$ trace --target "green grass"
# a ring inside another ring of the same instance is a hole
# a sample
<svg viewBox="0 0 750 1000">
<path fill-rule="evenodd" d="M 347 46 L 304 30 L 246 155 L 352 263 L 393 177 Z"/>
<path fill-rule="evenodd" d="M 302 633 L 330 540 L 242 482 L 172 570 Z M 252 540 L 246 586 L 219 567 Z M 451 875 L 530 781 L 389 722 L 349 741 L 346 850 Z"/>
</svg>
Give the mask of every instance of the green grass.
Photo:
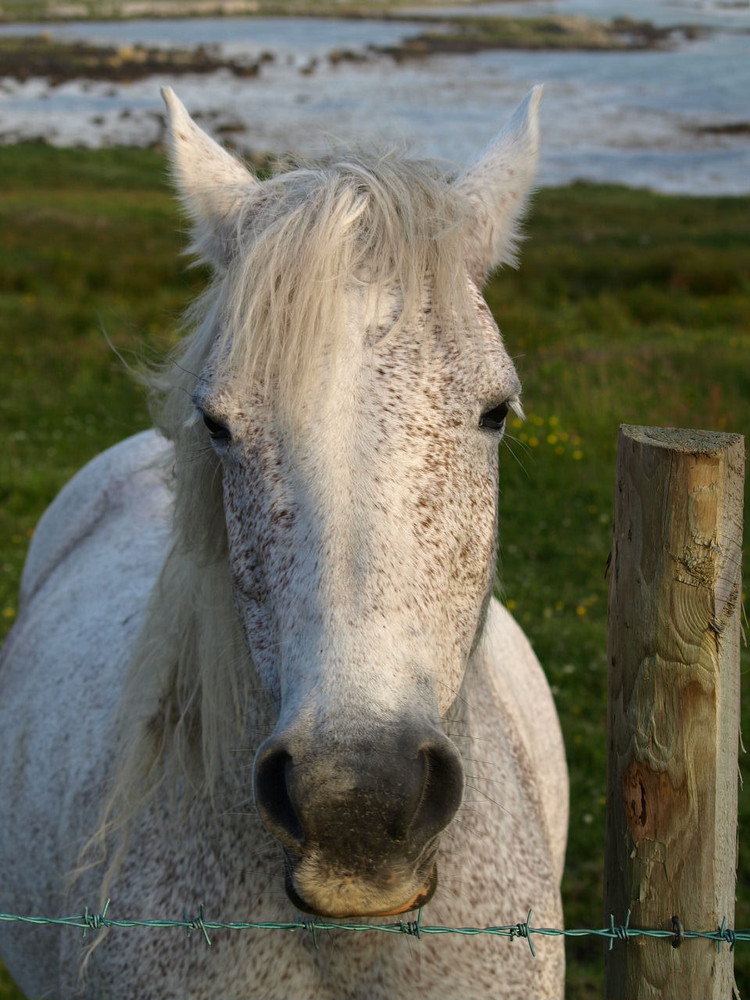
<svg viewBox="0 0 750 1000">
<path fill-rule="evenodd" d="M 571 768 L 572 804 L 564 899 L 567 926 L 600 925 L 605 812 L 606 614 L 605 564 L 609 553 L 617 426 L 623 422 L 747 432 L 750 409 L 750 248 L 747 227 L 750 199 L 664 197 L 620 188 L 580 186 L 541 192 L 533 206 L 521 271 L 502 273 L 486 292 L 523 378 L 528 422 L 516 428 L 502 459 L 501 552 L 505 596 L 534 643 L 556 693 Z M 75 151 L 24 146 L 0 148 L 0 418 L 4 432 L 0 458 L 0 626 L 7 631 L 16 613 L 17 585 L 30 533 L 47 503 L 78 467 L 95 453 L 149 423 L 141 392 L 127 374 L 106 338 L 130 360 L 165 349 L 175 338 L 181 309 L 204 281 L 201 271 L 186 271 L 179 254 L 185 239 L 159 154 L 137 150 Z M 590 940 L 568 945 L 568 998 L 602 996 L 602 945 Z M 750 926 L 750 795 L 741 792 L 737 926 Z M 750 947 L 737 945 L 736 962 L 739 990 L 750 988 Z M 0 975 L 0 1000 L 20 996 Z"/>
<path fill-rule="evenodd" d="M 487 293 L 523 377 L 528 423 L 513 432 L 528 439 L 514 449 L 521 462 L 505 459 L 501 504 L 502 574 L 508 599 L 530 637 L 553 685 L 564 731 L 571 775 L 571 823 L 564 893 L 567 926 L 591 927 L 601 919 L 606 770 L 606 563 L 610 548 L 617 428 L 620 423 L 694 427 L 747 433 L 750 426 L 750 246 L 746 223 L 749 200 L 673 198 L 615 188 L 578 186 L 543 192 L 536 202 L 519 272 L 500 276 Z M 568 997 L 602 996 L 602 945 L 590 940 L 568 947 Z M 740 803 L 740 875 L 738 885 L 737 926 L 750 925 L 749 808 L 747 791 Z M 737 947 L 737 976 L 741 992 L 750 986 L 750 954 Z M 562 428 L 570 436 L 568 442 L 547 443 Z"/>
</svg>

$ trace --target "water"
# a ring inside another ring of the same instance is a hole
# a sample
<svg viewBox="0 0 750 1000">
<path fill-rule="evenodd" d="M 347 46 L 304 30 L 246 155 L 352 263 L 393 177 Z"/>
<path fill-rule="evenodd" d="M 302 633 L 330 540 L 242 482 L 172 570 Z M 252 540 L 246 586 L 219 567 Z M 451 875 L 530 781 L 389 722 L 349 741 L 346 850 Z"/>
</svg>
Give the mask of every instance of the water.
<svg viewBox="0 0 750 1000">
<path fill-rule="evenodd" d="M 251 152 L 318 151 L 328 135 L 345 139 L 376 136 L 409 143 L 418 151 L 462 166 L 480 150 L 530 86 L 544 81 L 542 185 L 559 185 L 578 178 L 691 193 L 750 193 L 750 135 L 712 134 L 704 129 L 750 121 L 750 3 L 734 6 L 687 0 L 621 3 L 590 0 L 530 0 L 522 4 L 497 4 L 494 13 L 581 13 L 609 18 L 623 13 L 665 24 L 706 23 L 718 30 L 666 52 L 598 53 L 504 52 L 443 56 L 398 65 L 386 57 L 371 57 L 365 63 L 332 65 L 326 56 L 335 49 L 367 53 L 367 45 L 388 45 L 420 29 L 413 23 L 300 19 L 206 19 L 46 25 L 42 29 L 57 37 L 73 37 L 111 44 L 181 45 L 216 44 L 228 55 L 274 54 L 274 62 L 263 65 L 259 78 L 239 80 L 227 72 L 145 80 L 121 85 L 76 80 L 55 88 L 40 80 L 0 83 L 0 134 L 5 142 L 41 136 L 56 144 L 149 144 L 159 139 L 164 125 L 159 85 L 172 84 L 191 111 L 210 128 Z M 41 26 L 15 25 L 0 29 L 2 34 L 39 32 Z"/>
</svg>

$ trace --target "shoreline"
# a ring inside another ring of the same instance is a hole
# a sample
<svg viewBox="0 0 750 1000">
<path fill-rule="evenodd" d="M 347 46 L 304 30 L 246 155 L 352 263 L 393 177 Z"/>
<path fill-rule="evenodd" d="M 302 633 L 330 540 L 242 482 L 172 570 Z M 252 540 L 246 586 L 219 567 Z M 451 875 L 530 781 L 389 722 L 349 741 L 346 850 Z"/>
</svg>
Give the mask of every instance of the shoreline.
<svg viewBox="0 0 750 1000">
<path fill-rule="evenodd" d="M 112 83 L 129 83 L 161 74 L 176 76 L 187 73 L 207 74 L 225 70 L 240 78 L 257 78 L 263 64 L 276 60 L 272 53 L 263 53 L 255 60 L 246 60 L 222 56 L 217 46 L 201 45 L 193 48 L 177 47 L 164 48 L 139 44 L 115 46 L 97 45 L 81 41 L 55 41 L 43 32 L 37 35 L 0 38 L 0 62 L 3 77 L 21 83 L 34 78 L 46 79 L 52 88 L 73 80 L 94 80 Z"/>
<path fill-rule="evenodd" d="M 638 21 L 624 16 L 607 20 L 578 16 L 553 15 L 542 17 L 484 18 L 472 15 L 465 17 L 441 18 L 437 16 L 429 21 L 436 28 L 402 41 L 399 45 L 378 47 L 376 51 L 393 57 L 397 62 L 440 54 L 474 54 L 485 51 L 568 51 L 591 52 L 654 51 L 670 47 L 676 41 L 692 41 L 704 35 L 708 30 L 690 25 L 656 27 L 651 21 Z"/>
<path fill-rule="evenodd" d="M 621 17 L 607 21 L 583 17 L 497 18 L 440 16 L 433 13 L 418 22 L 431 27 L 388 45 L 369 44 L 361 50 L 333 49 L 325 55 L 332 66 L 344 62 L 360 63 L 388 57 L 398 63 L 410 60 L 421 60 L 437 55 L 470 55 L 485 51 L 522 51 L 611 52 L 660 50 L 670 46 L 676 38 L 689 42 L 704 35 L 706 30 L 689 27 L 656 28 L 651 22 L 640 22 Z M 2 77 L 20 82 L 36 77 L 48 80 L 54 86 L 77 79 L 124 83 L 159 74 L 210 73 L 225 69 L 239 78 L 258 78 L 263 65 L 276 61 L 276 53 L 268 51 L 251 60 L 223 55 L 220 45 L 168 46 L 94 44 L 82 40 L 53 38 L 41 29 L 37 34 L 0 36 L 0 62 Z"/>
</svg>

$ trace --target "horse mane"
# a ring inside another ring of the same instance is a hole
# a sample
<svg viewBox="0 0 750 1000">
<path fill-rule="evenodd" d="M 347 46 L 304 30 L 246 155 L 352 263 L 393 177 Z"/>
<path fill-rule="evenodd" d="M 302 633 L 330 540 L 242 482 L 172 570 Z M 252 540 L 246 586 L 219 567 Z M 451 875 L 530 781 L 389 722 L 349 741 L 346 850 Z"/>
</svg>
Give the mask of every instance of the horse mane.
<svg viewBox="0 0 750 1000">
<path fill-rule="evenodd" d="M 473 209 L 434 163 L 410 159 L 395 151 L 362 150 L 313 165 L 297 164 L 266 181 L 238 212 L 228 259 L 188 315 L 189 331 L 166 363 L 146 373 L 155 427 L 174 444 L 167 472 L 175 500 L 171 546 L 148 605 L 145 622 L 134 651 L 119 714 L 117 754 L 100 825 L 88 845 L 102 861 L 112 832 L 121 833 L 121 843 L 105 879 L 104 895 L 124 853 L 129 824 L 165 783 L 178 790 L 182 807 L 198 795 L 215 793 L 232 751 L 242 744 L 249 700 L 258 686 L 239 618 L 234 608 L 227 554 L 220 461 L 210 447 L 191 397 L 204 370 L 257 391 L 271 391 L 284 416 L 293 421 L 319 387 L 323 358 L 334 355 L 350 334 L 343 306 L 353 287 L 395 293 L 400 306 L 388 329 L 361 332 L 378 340 L 395 336 L 425 305 L 426 289 L 435 324 L 443 336 L 460 330 L 477 309 L 466 280 L 466 237 Z"/>
</svg>

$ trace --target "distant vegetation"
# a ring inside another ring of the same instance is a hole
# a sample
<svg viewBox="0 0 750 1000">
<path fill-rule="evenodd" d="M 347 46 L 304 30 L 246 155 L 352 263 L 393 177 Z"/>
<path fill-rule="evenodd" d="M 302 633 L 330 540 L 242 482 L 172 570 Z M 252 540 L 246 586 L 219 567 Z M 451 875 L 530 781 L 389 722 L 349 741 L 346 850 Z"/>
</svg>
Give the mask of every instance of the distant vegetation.
<svg viewBox="0 0 750 1000">
<path fill-rule="evenodd" d="M 571 827 L 563 894 L 567 926 L 600 926 L 605 808 L 606 600 L 617 427 L 622 422 L 747 432 L 750 426 L 750 245 L 746 237 L 750 198 L 677 198 L 614 187 L 577 186 L 540 192 L 534 203 L 519 272 L 503 271 L 488 286 L 487 297 L 523 378 L 527 422 L 513 422 L 501 456 L 500 538 L 503 597 L 530 636 L 554 689 L 565 735 L 572 780 Z M 123 365 L 164 352 L 178 337 L 181 310 L 204 283 L 204 272 L 184 268 L 185 225 L 166 186 L 164 158 L 156 151 L 113 149 L 92 152 L 25 145 L 0 148 L 0 414 L 3 430 L 0 469 L 0 631 L 8 631 L 17 614 L 17 588 L 26 549 L 38 518 L 60 487 L 86 460 L 149 423 L 144 397 Z M 587 940 L 568 944 L 568 998 L 602 996 L 602 944 Z M 737 926 L 750 926 L 750 774 L 744 757 L 745 791 L 740 793 L 740 839 Z M 736 946 L 737 981 L 741 991 L 750 989 L 750 947 Z M 750 732 L 749 661 L 744 649 L 745 733 Z M 12 986 L 0 985 L 1 1000 L 19 997 Z M 507 918 L 498 899 L 498 923 Z"/>
<path fill-rule="evenodd" d="M 447 20 L 435 16 L 436 27 L 394 46 L 379 48 L 399 59 L 412 58 L 439 53 L 470 53 L 493 49 L 596 51 L 642 50 L 662 47 L 671 42 L 675 35 L 695 37 L 698 29 L 691 28 L 657 27 L 651 23 L 625 18 L 604 21 L 578 16 L 530 17 L 483 17 L 468 16 Z"/>
</svg>

